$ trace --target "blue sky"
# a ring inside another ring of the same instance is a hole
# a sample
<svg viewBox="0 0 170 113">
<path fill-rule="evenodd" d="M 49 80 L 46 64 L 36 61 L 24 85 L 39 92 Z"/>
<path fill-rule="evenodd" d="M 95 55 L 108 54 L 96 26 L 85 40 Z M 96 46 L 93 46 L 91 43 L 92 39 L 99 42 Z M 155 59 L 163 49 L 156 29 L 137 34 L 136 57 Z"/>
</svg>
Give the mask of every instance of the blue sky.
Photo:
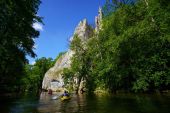
<svg viewBox="0 0 170 113">
<path fill-rule="evenodd" d="M 87 19 L 89 24 L 94 24 L 94 19 L 97 14 L 99 6 L 102 6 L 105 2 L 105 0 L 42 0 L 42 2 L 39 8 L 38 15 L 44 17 L 43 21 L 45 25 L 42 26 L 38 24 L 34 24 L 34 27 L 40 30 L 40 34 L 39 38 L 35 40 L 35 45 L 36 49 L 34 50 L 37 55 L 37 58 L 46 57 L 56 58 L 56 57 L 59 53 L 67 50 L 69 46 L 68 45 L 68 40 L 72 35 L 78 23 L 85 18 Z M 30 63 L 33 63 L 35 59 L 33 59 L 29 57 L 28 60 L 29 58 Z"/>
</svg>

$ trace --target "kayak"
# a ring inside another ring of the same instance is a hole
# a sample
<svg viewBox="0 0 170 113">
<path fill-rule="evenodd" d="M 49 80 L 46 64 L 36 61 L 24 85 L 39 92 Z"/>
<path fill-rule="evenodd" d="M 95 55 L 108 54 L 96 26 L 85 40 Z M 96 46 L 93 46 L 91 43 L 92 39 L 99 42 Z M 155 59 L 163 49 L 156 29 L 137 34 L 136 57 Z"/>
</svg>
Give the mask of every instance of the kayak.
<svg viewBox="0 0 170 113">
<path fill-rule="evenodd" d="M 71 97 L 69 96 L 65 96 L 61 97 L 61 99 L 62 101 L 71 99 Z"/>
</svg>

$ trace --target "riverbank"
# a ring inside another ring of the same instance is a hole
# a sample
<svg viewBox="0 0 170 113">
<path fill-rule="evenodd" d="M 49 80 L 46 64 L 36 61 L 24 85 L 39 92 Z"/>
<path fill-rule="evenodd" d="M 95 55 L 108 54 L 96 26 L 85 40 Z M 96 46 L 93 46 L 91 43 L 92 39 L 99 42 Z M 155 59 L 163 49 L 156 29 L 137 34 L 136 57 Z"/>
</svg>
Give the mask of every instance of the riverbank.
<svg viewBox="0 0 170 113">
<path fill-rule="evenodd" d="M 94 94 L 98 94 L 102 95 L 107 94 L 152 94 L 150 95 L 155 94 L 165 94 L 170 95 L 170 90 L 159 91 L 149 92 L 139 92 L 137 93 L 123 90 L 117 90 L 116 92 L 112 92 L 112 93 L 107 90 L 100 89 L 96 89 L 94 92 Z"/>
</svg>

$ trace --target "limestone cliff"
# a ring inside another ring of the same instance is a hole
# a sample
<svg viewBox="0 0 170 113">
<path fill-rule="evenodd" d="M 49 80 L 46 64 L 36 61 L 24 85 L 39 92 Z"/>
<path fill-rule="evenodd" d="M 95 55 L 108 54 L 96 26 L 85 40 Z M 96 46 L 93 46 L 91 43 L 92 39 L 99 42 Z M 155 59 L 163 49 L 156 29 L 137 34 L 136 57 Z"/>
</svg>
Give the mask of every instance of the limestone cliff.
<svg viewBox="0 0 170 113">
<path fill-rule="evenodd" d="M 98 14 L 99 15 L 95 17 L 95 23 L 96 27 L 95 28 L 95 32 L 98 33 L 99 31 L 100 29 L 101 31 L 102 25 L 102 21 L 103 15 L 102 10 L 99 6 Z"/>
<path fill-rule="evenodd" d="M 42 89 L 47 89 L 45 90 L 52 89 L 54 91 L 58 90 L 62 90 L 62 86 L 64 85 L 63 79 L 61 73 L 62 69 L 64 68 L 68 68 L 70 66 L 71 62 L 70 58 L 72 57 L 73 53 L 71 50 L 69 50 L 57 60 L 54 66 L 47 71 L 44 77 L 42 85 Z"/>
<path fill-rule="evenodd" d="M 47 89 L 52 89 L 54 91 L 59 90 L 63 90 L 63 86 L 64 84 L 63 79 L 61 73 L 62 75 L 62 71 L 65 67 L 66 68 L 70 67 L 71 61 L 71 57 L 72 57 L 74 52 L 70 50 L 68 50 L 65 54 L 58 59 L 55 64 L 54 67 L 50 68 L 46 73 L 44 77 L 42 85 L 42 89 L 49 90 Z M 79 38 L 84 42 L 88 39 L 93 32 L 93 30 L 90 25 L 89 26 L 86 19 L 82 20 L 84 21 L 80 21 L 80 22 L 76 28 L 73 35 L 73 38 L 75 34 L 78 35 Z"/>
<path fill-rule="evenodd" d="M 84 21 L 80 21 L 74 32 L 74 36 L 75 34 L 78 35 L 79 38 L 84 42 L 88 40 L 93 33 L 93 28 L 89 25 L 88 24 L 86 19 L 82 20 Z"/>
</svg>

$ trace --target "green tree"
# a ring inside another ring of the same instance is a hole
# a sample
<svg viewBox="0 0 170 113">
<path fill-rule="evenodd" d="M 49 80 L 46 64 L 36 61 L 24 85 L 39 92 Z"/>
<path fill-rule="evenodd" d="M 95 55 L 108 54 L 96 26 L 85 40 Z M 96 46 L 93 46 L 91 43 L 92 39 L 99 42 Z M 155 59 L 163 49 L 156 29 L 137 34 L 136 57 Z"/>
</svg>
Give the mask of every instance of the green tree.
<svg viewBox="0 0 170 113">
<path fill-rule="evenodd" d="M 40 72 L 39 71 L 39 76 L 38 89 L 41 89 L 42 87 L 42 83 L 45 73 L 53 66 L 53 62 L 54 62 L 52 58 L 47 58 L 43 57 L 41 58 L 36 60 L 36 63 L 33 65 L 36 67 L 38 67 Z"/>
<path fill-rule="evenodd" d="M 35 53 L 33 51 L 34 41 L 33 39 L 39 36 L 39 32 L 34 29 L 33 27 L 33 23 L 38 22 L 42 22 L 40 17 L 37 16 L 37 13 L 40 2 L 40 0 L 1 0 L 0 3 L 0 62 L 1 60 L 0 67 L 0 86 L 1 90 L 0 91 L 5 92 L 9 91 L 18 90 L 20 89 L 20 85 L 19 80 L 22 78 L 23 74 L 24 66 L 27 61 L 26 57 L 24 56 L 28 55 L 32 57 L 35 57 Z"/>
<path fill-rule="evenodd" d="M 76 76 L 78 80 L 77 92 L 78 92 L 79 86 L 82 79 L 82 78 L 87 76 L 86 69 L 87 69 L 85 59 L 85 54 L 86 50 L 82 41 L 77 35 L 75 35 L 72 41 L 70 46 L 71 50 L 73 50 L 75 52 L 71 60 L 72 60 L 71 66 L 71 70 L 74 72 L 74 76 Z"/>
<path fill-rule="evenodd" d="M 45 74 L 53 65 L 54 60 L 53 62 L 52 58 L 47 58 L 43 57 L 41 58 L 36 60 L 34 65 L 29 65 L 28 63 L 25 67 L 25 75 L 22 79 L 23 86 L 22 89 L 25 90 L 35 92 L 39 92 L 40 89 L 41 91 L 42 86 L 42 82 Z"/>
<path fill-rule="evenodd" d="M 149 91 L 160 90 L 169 88 L 169 57 L 169 42 L 167 37 L 169 36 L 169 17 L 168 6 L 162 7 L 160 0 L 146 0 L 144 1 L 140 0 L 135 5 L 125 4 L 120 7 L 108 17 L 106 17 L 103 26 L 103 31 L 100 32 L 99 37 L 99 42 L 101 39 L 102 48 L 106 51 L 102 51 L 103 57 L 103 61 L 108 63 L 103 67 L 103 70 L 107 70 L 107 65 L 111 66 L 110 71 L 113 70 L 112 74 L 116 74 L 116 76 L 121 79 L 115 80 L 115 76 L 111 76 L 111 74 L 102 74 L 110 81 L 107 87 L 111 82 L 113 88 L 115 81 L 119 83 L 120 83 L 120 87 L 126 90 L 145 91 Z M 166 14 L 166 19 L 164 18 Z"/>
<path fill-rule="evenodd" d="M 107 9 L 104 13 L 104 17 L 102 21 L 102 28 L 99 33 L 93 36 L 86 43 L 82 43 L 80 38 L 76 35 L 71 45 L 71 49 L 76 52 L 73 56 L 70 70 L 66 70 L 67 76 L 72 75 L 78 77 L 80 81 L 82 77 L 85 77 L 87 81 L 87 88 L 93 87 L 92 89 L 98 88 L 99 89 L 106 89 L 111 92 L 115 92 L 119 90 L 138 92 L 149 92 L 166 90 L 170 89 L 170 37 L 170 8 L 169 1 L 165 0 L 111 0 L 113 1 L 107 0 L 107 4 L 103 7 Z"/>
<path fill-rule="evenodd" d="M 97 36 L 97 37 L 89 41 L 89 45 L 86 53 L 92 54 L 89 61 L 92 63 L 90 71 L 95 79 L 97 87 L 102 87 L 106 88 L 111 92 L 122 89 L 128 91 L 143 91 L 141 92 L 169 89 L 169 83 L 170 85 L 169 76 L 169 30 L 170 16 L 169 9 L 169 5 L 163 4 L 167 1 L 151 0 L 140 0 L 132 4 L 125 1 L 121 3 L 118 3 L 118 7 L 112 9 L 117 9 L 108 14 L 104 17 L 102 25 L 102 29 Z"/>
</svg>

